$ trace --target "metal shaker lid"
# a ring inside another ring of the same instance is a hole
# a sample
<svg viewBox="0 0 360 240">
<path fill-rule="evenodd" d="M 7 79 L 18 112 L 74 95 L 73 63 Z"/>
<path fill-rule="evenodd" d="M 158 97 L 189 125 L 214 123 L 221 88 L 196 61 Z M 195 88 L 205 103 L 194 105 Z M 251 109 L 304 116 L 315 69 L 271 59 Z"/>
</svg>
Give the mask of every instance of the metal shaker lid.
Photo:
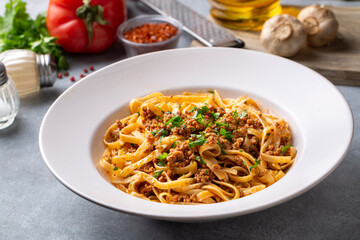
<svg viewBox="0 0 360 240">
<path fill-rule="evenodd" d="M 39 73 L 40 83 L 40 87 L 49 87 L 53 86 L 53 85 L 56 80 L 56 64 L 49 54 L 45 54 L 43 55 L 36 55 L 36 59 L 38 67 Z"/>
<path fill-rule="evenodd" d="M 3 63 L 1 61 L 0 64 L 0 86 L 1 86 L 7 82 L 8 78 L 6 71 L 6 69 Z"/>
</svg>

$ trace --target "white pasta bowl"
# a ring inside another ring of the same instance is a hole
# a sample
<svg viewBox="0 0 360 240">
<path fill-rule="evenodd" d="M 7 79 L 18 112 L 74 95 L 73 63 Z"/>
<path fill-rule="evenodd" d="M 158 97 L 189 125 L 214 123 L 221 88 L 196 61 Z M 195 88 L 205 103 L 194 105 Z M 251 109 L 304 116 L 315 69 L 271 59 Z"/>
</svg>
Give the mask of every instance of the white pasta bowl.
<svg viewBox="0 0 360 240">
<path fill-rule="evenodd" d="M 353 136 L 353 118 L 348 103 L 334 85 L 317 73 L 295 62 L 279 57 L 254 51 L 225 48 L 194 48 L 170 50 L 137 56 L 115 63 L 92 74 L 75 84 L 61 95 L 50 108 L 43 119 L 39 136 L 40 150 L 46 164 L 59 181 L 75 193 L 93 202 L 118 211 L 159 219 L 175 221 L 196 221 L 220 219 L 242 215 L 268 208 L 293 198 L 312 188 L 332 172 L 345 156 Z M 285 118 L 288 122 L 293 134 L 293 144 L 298 151 L 294 164 L 282 179 L 269 187 L 252 195 L 235 200 L 220 203 L 195 205 L 179 205 L 155 203 L 131 196 L 121 191 L 111 184 L 98 164 L 105 148 L 102 139 L 107 128 L 115 121 L 129 115 L 128 104 L 131 99 L 159 91 L 165 94 L 175 94 L 185 91 L 205 91 L 216 88 L 223 97 L 236 97 L 246 95 L 258 101 L 265 107 Z"/>
</svg>

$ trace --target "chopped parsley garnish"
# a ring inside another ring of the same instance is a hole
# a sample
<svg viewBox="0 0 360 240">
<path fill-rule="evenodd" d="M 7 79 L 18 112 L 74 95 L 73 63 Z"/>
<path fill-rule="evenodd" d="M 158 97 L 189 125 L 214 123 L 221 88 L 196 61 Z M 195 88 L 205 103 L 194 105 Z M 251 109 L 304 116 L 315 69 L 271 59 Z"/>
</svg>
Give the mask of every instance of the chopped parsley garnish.
<svg viewBox="0 0 360 240">
<path fill-rule="evenodd" d="M 183 108 L 182 107 L 181 103 L 180 105 L 179 103 L 179 109 Z"/>
<path fill-rule="evenodd" d="M 217 143 L 221 149 L 223 147 L 219 140 L 217 140 Z"/>
<path fill-rule="evenodd" d="M 292 145 L 287 145 L 283 147 L 279 150 L 283 153 L 281 154 L 285 154 L 291 146 Z"/>
<path fill-rule="evenodd" d="M 227 127 L 230 125 L 224 122 L 215 121 L 216 126 L 223 126 Z"/>
<path fill-rule="evenodd" d="M 157 108 L 163 113 L 165 112 L 159 107 L 157 105 L 156 108 Z"/>
<path fill-rule="evenodd" d="M 213 90 L 209 90 L 208 93 L 210 93 L 214 94 L 215 92 Z"/>
<path fill-rule="evenodd" d="M 174 148 L 180 143 L 176 141 L 175 141 L 171 146 L 170 148 Z"/>
<path fill-rule="evenodd" d="M 156 170 L 153 176 L 154 178 L 158 178 L 162 173 L 164 170 L 158 170 L 157 172 Z"/>
<path fill-rule="evenodd" d="M 242 115 L 241 113 L 240 118 L 244 118 L 247 114 L 247 110 L 243 110 Z"/>
<path fill-rule="evenodd" d="M 214 121 L 215 121 L 220 118 L 220 113 L 216 113 L 212 112 L 210 114 Z"/>
<path fill-rule="evenodd" d="M 246 162 L 244 161 L 242 162 L 244 166 L 247 166 Z"/>
<path fill-rule="evenodd" d="M 137 112 L 138 116 L 140 116 L 140 112 L 139 111 Z"/>
<path fill-rule="evenodd" d="M 113 170 L 115 171 L 119 170 L 117 166 L 115 166 Z"/>
<path fill-rule="evenodd" d="M 195 107 L 191 107 L 193 108 L 189 111 L 190 113 L 195 111 L 197 108 L 198 107 L 193 106 Z"/>
<path fill-rule="evenodd" d="M 203 133 L 198 134 L 200 135 L 191 134 L 191 136 L 196 138 L 196 140 L 195 141 L 191 141 L 190 139 L 189 146 L 191 148 L 192 148 L 196 146 L 200 145 L 200 146 L 207 142 L 207 139 L 205 139 L 205 134 Z"/>
<path fill-rule="evenodd" d="M 155 131 L 150 131 L 152 132 L 150 133 L 156 137 L 160 135 L 163 136 L 167 136 L 169 134 L 167 130 L 165 129 L 161 129 L 158 131 L 153 130 Z"/>
<path fill-rule="evenodd" d="M 244 151 L 240 149 L 239 152 L 243 152 Z"/>
<path fill-rule="evenodd" d="M 210 109 L 206 106 L 202 106 L 201 108 L 197 109 L 193 117 L 193 119 L 194 119 L 201 124 L 207 124 L 203 121 L 205 120 L 203 116 L 206 112 L 210 111 Z"/>
<path fill-rule="evenodd" d="M 221 150 L 221 154 L 226 155 L 226 153 L 222 148 Z"/>
<path fill-rule="evenodd" d="M 182 118 L 180 116 L 176 116 L 174 117 L 173 117 L 165 123 L 165 125 L 169 125 L 171 122 L 171 126 L 174 127 L 181 127 L 181 126 L 183 122 Z"/>
<path fill-rule="evenodd" d="M 157 165 L 162 167 L 166 165 L 165 164 L 163 160 L 162 160 L 158 162 Z"/>
<path fill-rule="evenodd" d="M 206 174 L 209 175 L 209 169 L 206 169 Z"/>
<path fill-rule="evenodd" d="M 260 159 L 255 159 L 255 163 L 257 164 L 251 166 L 249 169 L 250 172 L 251 170 L 251 169 L 256 167 L 261 161 Z"/>
<path fill-rule="evenodd" d="M 233 117 L 236 121 L 237 124 L 239 124 L 239 120 L 237 119 L 239 116 L 239 114 L 236 109 L 233 113 Z"/>
<path fill-rule="evenodd" d="M 165 153 L 163 153 L 157 157 L 158 159 L 162 160 L 167 158 L 168 154 L 164 152 Z"/>
<path fill-rule="evenodd" d="M 272 133 L 267 133 L 266 136 L 270 136 L 271 134 Z"/>
<path fill-rule="evenodd" d="M 206 106 L 204 106 L 197 110 L 198 113 L 203 114 L 211 110 Z"/>
<path fill-rule="evenodd" d="M 198 123 L 206 125 L 204 124 L 206 124 L 204 120 L 204 118 L 202 114 L 197 114 L 196 118 L 195 119 Z"/>
<path fill-rule="evenodd" d="M 239 117 L 239 115 L 236 109 L 233 113 L 233 118 L 235 118 Z"/>
<path fill-rule="evenodd" d="M 199 163 L 206 165 L 206 163 L 202 157 L 200 156 L 196 156 L 195 159 L 199 161 L 201 162 Z"/>
<path fill-rule="evenodd" d="M 231 131 L 228 131 L 222 128 L 221 130 L 220 128 L 220 134 L 224 136 L 228 141 L 232 141 L 233 136 Z"/>
</svg>

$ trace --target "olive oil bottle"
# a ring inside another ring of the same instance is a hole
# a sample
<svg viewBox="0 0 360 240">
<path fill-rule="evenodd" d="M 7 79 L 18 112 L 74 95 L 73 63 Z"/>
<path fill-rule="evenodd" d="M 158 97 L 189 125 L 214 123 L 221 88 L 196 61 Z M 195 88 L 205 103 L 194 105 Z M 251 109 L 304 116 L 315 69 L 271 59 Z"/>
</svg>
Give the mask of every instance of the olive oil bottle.
<svg viewBox="0 0 360 240">
<path fill-rule="evenodd" d="M 281 9 L 280 0 L 208 0 L 212 6 L 210 13 L 211 15 L 217 22 L 225 27 L 240 30 L 247 30 L 260 31 L 265 21 L 272 17 L 276 15 L 281 14 Z"/>
</svg>

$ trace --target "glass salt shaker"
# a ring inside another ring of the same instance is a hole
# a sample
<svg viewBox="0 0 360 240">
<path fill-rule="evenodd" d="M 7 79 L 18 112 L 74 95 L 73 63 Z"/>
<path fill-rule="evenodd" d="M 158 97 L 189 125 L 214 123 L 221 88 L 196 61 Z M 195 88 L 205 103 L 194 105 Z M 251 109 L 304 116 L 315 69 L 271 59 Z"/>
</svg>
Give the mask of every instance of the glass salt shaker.
<svg viewBox="0 0 360 240">
<path fill-rule="evenodd" d="M 13 122 L 18 112 L 20 102 L 18 92 L 12 79 L 7 73 L 4 65 L 1 61 L 0 64 L 0 130 L 9 127 Z"/>
</svg>

